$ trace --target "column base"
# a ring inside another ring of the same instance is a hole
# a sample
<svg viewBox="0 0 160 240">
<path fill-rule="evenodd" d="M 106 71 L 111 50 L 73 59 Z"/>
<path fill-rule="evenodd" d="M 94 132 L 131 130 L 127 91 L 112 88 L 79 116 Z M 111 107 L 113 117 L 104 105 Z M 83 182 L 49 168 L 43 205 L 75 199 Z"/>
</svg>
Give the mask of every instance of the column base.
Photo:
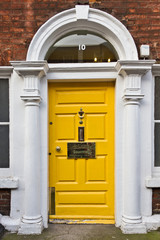
<svg viewBox="0 0 160 240">
<path fill-rule="evenodd" d="M 35 217 L 35 218 L 24 217 L 21 222 L 20 227 L 18 231 L 18 234 L 25 235 L 29 235 L 36 234 L 38 235 L 42 233 L 43 227 L 42 217 L 37 217 L 39 218 Z"/>
<path fill-rule="evenodd" d="M 122 222 L 121 227 L 122 232 L 125 234 L 143 234 L 147 233 L 147 229 L 145 225 L 146 224 L 140 223 L 134 224 L 130 224 L 128 223 Z"/>
</svg>

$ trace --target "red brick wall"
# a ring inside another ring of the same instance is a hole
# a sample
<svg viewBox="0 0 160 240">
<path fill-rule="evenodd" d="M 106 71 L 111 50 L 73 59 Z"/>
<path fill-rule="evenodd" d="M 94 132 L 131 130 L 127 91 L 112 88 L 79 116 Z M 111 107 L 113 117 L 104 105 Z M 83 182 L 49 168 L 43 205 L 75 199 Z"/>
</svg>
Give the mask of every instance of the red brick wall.
<svg viewBox="0 0 160 240">
<path fill-rule="evenodd" d="M 11 191 L 7 189 L 0 189 L 0 214 L 5 215 L 10 215 L 10 203 Z"/>
<path fill-rule="evenodd" d="M 4 0 L 0 0 L 0 65 L 9 65 L 9 60 L 25 60 L 28 47 L 32 38 L 41 25 L 50 18 L 61 11 L 72 8 L 77 4 L 88 4 L 92 7 L 109 13 L 121 21 L 125 25 L 132 35 L 139 51 L 140 44 L 149 44 L 151 48 L 151 59 L 156 59 L 159 63 L 160 61 L 160 1 L 158 0 L 95 0 Z"/>
<path fill-rule="evenodd" d="M 153 214 L 160 214 L 160 188 L 156 188 L 154 189 L 153 189 L 152 204 L 152 210 Z"/>
</svg>

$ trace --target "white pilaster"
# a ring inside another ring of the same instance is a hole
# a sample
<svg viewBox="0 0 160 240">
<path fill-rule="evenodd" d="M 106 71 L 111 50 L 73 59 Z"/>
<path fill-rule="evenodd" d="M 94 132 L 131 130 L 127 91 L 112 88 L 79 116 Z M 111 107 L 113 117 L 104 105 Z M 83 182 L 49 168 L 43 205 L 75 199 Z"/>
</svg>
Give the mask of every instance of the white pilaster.
<svg viewBox="0 0 160 240">
<path fill-rule="evenodd" d="M 151 67 L 154 62 L 152 61 L 118 61 L 117 68 L 124 79 L 124 93 L 123 97 L 124 103 L 124 127 L 123 150 L 123 198 L 122 221 L 121 228 L 124 233 L 146 233 L 146 228 L 142 221 L 141 211 L 141 207 L 140 176 L 141 172 L 140 145 L 140 126 L 139 122 L 140 114 L 140 101 L 144 96 L 141 92 L 141 79 L 142 75 L 152 68 Z"/>
<path fill-rule="evenodd" d="M 19 230 L 19 234 L 41 234 L 43 227 L 43 223 L 41 213 L 41 206 L 40 183 L 40 138 L 39 115 L 39 108 L 41 99 L 40 92 L 40 81 L 41 77 L 45 75 L 48 69 L 47 63 L 44 61 L 39 61 L 37 62 L 11 62 L 16 72 L 23 77 L 24 81 L 24 86 L 23 93 L 21 97 L 25 104 L 25 127 L 24 131 L 25 137 L 25 145 L 24 168 L 25 188 L 24 213 Z"/>
</svg>

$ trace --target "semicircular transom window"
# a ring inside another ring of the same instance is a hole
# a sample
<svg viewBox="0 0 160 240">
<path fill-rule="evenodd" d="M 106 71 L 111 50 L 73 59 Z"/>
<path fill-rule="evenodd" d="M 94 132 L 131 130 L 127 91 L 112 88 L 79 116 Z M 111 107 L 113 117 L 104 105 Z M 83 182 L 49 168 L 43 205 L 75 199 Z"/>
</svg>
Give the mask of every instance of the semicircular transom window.
<svg viewBox="0 0 160 240">
<path fill-rule="evenodd" d="M 45 60 L 47 60 L 49 64 L 50 63 L 83 63 L 104 62 L 114 62 L 118 60 L 118 55 L 113 47 L 110 42 L 98 35 L 96 35 L 88 31 L 77 31 L 65 36 L 52 45 L 46 55 Z"/>
</svg>

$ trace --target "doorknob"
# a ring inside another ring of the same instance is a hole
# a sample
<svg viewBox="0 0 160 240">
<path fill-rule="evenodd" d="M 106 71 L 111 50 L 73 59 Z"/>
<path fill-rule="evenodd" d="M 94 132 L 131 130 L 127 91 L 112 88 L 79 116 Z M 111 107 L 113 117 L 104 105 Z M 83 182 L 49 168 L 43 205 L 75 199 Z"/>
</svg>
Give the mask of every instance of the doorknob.
<svg viewBox="0 0 160 240">
<path fill-rule="evenodd" d="M 60 152 L 61 151 L 61 147 L 59 146 L 57 146 L 56 149 L 57 152 Z"/>
</svg>

